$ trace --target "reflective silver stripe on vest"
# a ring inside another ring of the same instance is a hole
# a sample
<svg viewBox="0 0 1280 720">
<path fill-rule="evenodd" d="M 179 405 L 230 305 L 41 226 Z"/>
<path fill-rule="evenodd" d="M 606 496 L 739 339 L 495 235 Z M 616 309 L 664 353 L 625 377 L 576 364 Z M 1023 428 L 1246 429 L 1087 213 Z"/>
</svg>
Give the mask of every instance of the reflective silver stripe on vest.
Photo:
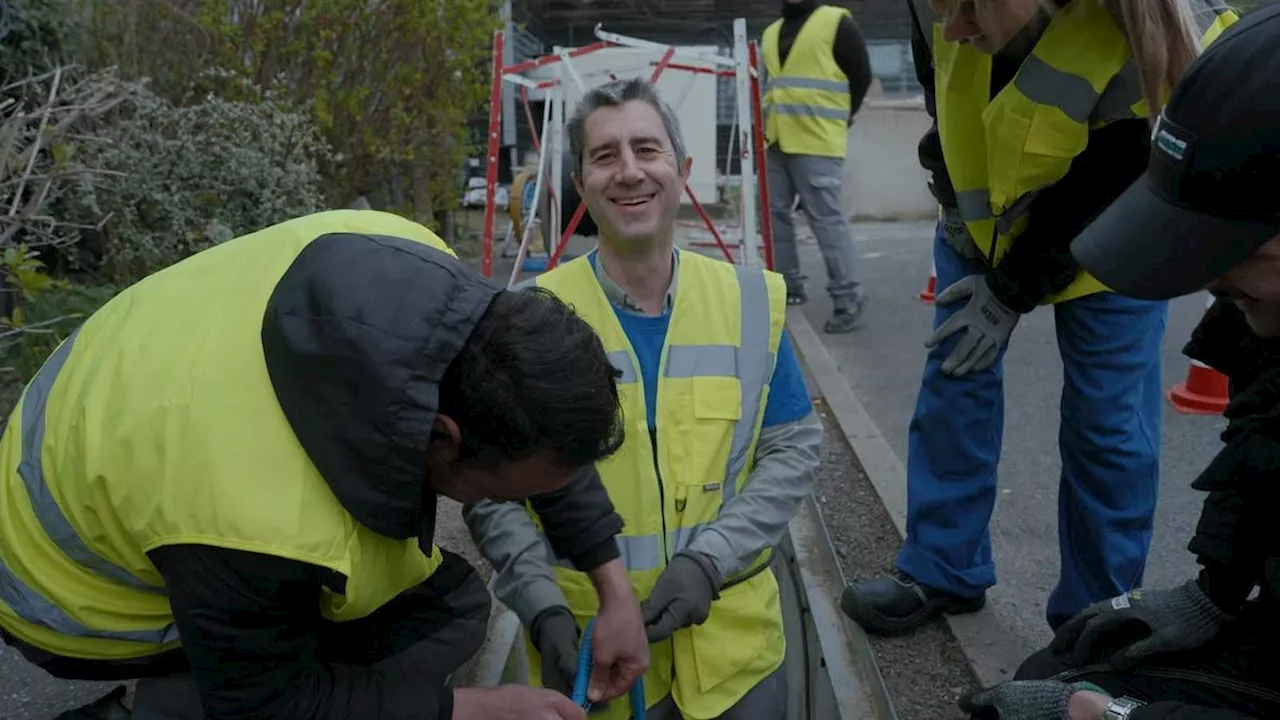
<svg viewBox="0 0 1280 720">
<path fill-rule="evenodd" d="M 14 573 L 0 559 L 0 599 L 22 619 L 33 624 L 45 627 L 55 632 L 68 636 L 130 641 L 145 643 L 164 644 L 178 639 L 177 627 L 172 623 L 161 629 L 134 631 L 109 631 L 92 629 L 83 625 L 20 581 Z"/>
<path fill-rule="evenodd" d="M 632 361 L 629 353 L 623 349 L 606 353 L 612 365 L 617 369 L 622 372 L 622 376 L 616 381 L 621 384 L 628 384 L 638 382 L 638 373 Z"/>
<path fill-rule="evenodd" d="M 1200 33 L 1198 40 L 1202 41 L 1203 36 L 1221 16 L 1234 11 L 1223 3 L 1216 0 L 1197 0 L 1192 3 L 1192 13 Z"/>
<path fill-rule="evenodd" d="M 629 571 L 645 571 L 661 569 L 666 564 L 663 551 L 663 537 L 659 534 L 651 535 L 619 535 L 615 538 L 623 564 Z M 705 523 L 689 527 L 682 527 L 667 533 L 665 540 L 672 554 L 687 548 L 704 527 Z M 555 552 L 548 537 L 540 532 L 539 537 L 544 547 L 547 560 L 552 565 L 571 570 L 575 569 L 571 561 L 559 557 Z"/>
<path fill-rule="evenodd" d="M 1119 120 L 1138 118 L 1132 107 L 1144 98 L 1141 79 L 1135 63 L 1130 59 L 1120 71 L 1109 82 L 1098 101 L 1092 114 L 1091 120 L 1098 123 L 1106 124 Z"/>
<path fill-rule="evenodd" d="M 961 219 L 967 222 L 975 222 L 992 218 L 989 190 L 984 189 L 957 191 L 955 194 Z"/>
<path fill-rule="evenodd" d="M 670 378 L 689 378 L 697 376 L 713 376 L 738 377 L 738 350 L 735 346 L 721 345 L 671 345 L 668 349 L 667 363 L 664 375 Z"/>
<path fill-rule="evenodd" d="M 740 346 L 737 359 L 737 371 L 741 386 L 742 416 L 735 424 L 725 477 L 722 486 L 724 503 L 730 501 L 737 493 L 736 479 L 748 461 L 748 454 L 755 431 L 756 422 L 761 412 L 761 401 L 765 386 L 771 377 L 774 360 L 770 347 L 771 318 L 768 287 L 762 270 L 758 267 L 741 267 L 736 267 L 740 289 Z"/>
<path fill-rule="evenodd" d="M 849 116 L 849 110 L 822 107 L 813 105 L 790 103 L 765 103 L 763 111 L 765 115 L 776 113 L 780 115 L 785 115 L 845 121 Z"/>
<path fill-rule="evenodd" d="M 163 593 L 163 589 L 146 584 L 92 552 L 75 533 L 51 494 L 43 476 L 40 449 L 44 437 L 45 415 L 49 393 L 58 373 L 66 362 L 79 331 L 78 327 L 51 355 L 29 385 L 22 400 L 21 426 L 23 434 L 23 456 L 18 468 L 34 511 L 48 536 L 69 557 L 87 569 L 139 589 Z M 4 562 L 0 559 L 0 599 L 23 620 L 64 635 L 160 644 L 179 639 L 175 624 L 154 630 L 124 631 L 97 630 L 85 626 L 21 581 Z"/>
<path fill-rule="evenodd" d="M 1058 108 L 1072 120 L 1079 123 L 1087 123 L 1099 99 L 1099 94 L 1085 78 L 1063 71 L 1048 64 L 1033 52 L 1025 60 L 1014 79 L 1014 85 L 1022 94 L 1035 103 Z"/>
<path fill-rule="evenodd" d="M 81 328 L 77 328 L 50 356 L 29 384 L 22 401 L 21 426 L 23 436 L 22 457 L 17 469 L 22 478 L 34 512 L 49 539 L 71 559 L 86 569 L 130 587 L 150 592 L 164 594 L 165 588 L 145 582 L 93 552 L 80 538 L 53 497 L 43 472 L 42 455 L 48 397 L 56 378 L 69 356 Z"/>
<path fill-rule="evenodd" d="M 819 90 L 842 94 L 846 100 L 849 96 L 849 87 L 847 83 L 836 80 L 800 77 L 780 76 L 768 81 L 766 85 L 766 92 L 781 88 L 789 88 Z"/>
</svg>

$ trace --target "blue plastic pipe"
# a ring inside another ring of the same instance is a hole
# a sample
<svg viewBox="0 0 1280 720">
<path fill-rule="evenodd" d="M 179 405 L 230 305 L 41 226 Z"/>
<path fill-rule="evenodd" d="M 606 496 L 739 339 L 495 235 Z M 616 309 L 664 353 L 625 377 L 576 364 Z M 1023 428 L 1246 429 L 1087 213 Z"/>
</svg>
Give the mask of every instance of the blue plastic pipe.
<svg viewBox="0 0 1280 720">
<path fill-rule="evenodd" d="M 577 671 L 572 697 L 573 701 L 587 711 L 591 710 L 591 704 L 587 697 L 588 682 L 593 661 L 592 640 L 594 621 L 594 617 L 585 627 L 579 653 Z M 646 707 L 643 680 L 643 676 L 639 676 L 635 680 L 629 693 L 631 702 L 633 720 L 646 720 Z"/>
</svg>

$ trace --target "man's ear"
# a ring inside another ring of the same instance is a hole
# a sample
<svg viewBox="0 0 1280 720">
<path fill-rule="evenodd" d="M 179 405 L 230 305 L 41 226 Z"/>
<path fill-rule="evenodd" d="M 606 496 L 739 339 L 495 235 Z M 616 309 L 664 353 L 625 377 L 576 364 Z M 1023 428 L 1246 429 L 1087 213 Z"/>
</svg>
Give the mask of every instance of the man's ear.
<svg viewBox="0 0 1280 720">
<path fill-rule="evenodd" d="M 691 172 L 691 167 L 693 159 L 692 156 L 686 156 L 681 171 L 681 177 L 683 182 L 687 183 L 689 177 Z"/>
<path fill-rule="evenodd" d="M 583 187 L 581 181 L 581 179 L 578 173 L 571 173 L 571 179 L 576 190 L 580 198 L 584 197 Z"/>
<path fill-rule="evenodd" d="M 445 462 L 452 462 L 458 458 L 461 442 L 461 432 L 457 423 L 450 417 L 443 415 L 437 415 L 434 421 L 428 443 L 428 452 L 434 459 Z"/>
</svg>

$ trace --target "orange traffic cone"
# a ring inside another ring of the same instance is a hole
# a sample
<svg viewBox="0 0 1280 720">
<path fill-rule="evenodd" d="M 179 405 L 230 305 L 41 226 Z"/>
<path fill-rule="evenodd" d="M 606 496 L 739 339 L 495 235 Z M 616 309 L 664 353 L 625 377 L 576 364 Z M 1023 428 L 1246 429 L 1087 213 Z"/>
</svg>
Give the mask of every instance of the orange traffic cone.
<svg viewBox="0 0 1280 720">
<path fill-rule="evenodd" d="M 931 268 L 929 278 L 925 289 L 918 293 L 918 298 L 923 302 L 927 304 L 933 304 L 935 300 L 936 282 L 936 267 L 931 261 Z"/>
<path fill-rule="evenodd" d="M 1222 415 L 1228 403 L 1228 380 L 1226 376 L 1201 362 L 1192 359 L 1185 381 L 1168 390 L 1167 397 L 1176 410 L 1185 414 Z M 1212 305 L 1213 297 L 1209 296 L 1206 308 Z"/>
</svg>

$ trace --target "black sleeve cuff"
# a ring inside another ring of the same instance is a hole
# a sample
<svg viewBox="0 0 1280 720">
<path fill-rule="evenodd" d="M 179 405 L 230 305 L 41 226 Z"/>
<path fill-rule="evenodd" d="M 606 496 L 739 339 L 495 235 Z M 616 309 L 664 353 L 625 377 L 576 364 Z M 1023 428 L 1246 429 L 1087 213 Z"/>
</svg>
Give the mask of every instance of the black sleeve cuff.
<svg viewBox="0 0 1280 720">
<path fill-rule="evenodd" d="M 987 274 L 987 281 L 993 295 L 1003 304 L 1010 309 L 1020 314 L 1026 314 L 1035 309 L 1043 297 L 1035 297 L 1036 293 L 1027 292 L 1026 288 L 1013 281 L 1009 273 L 1003 271 L 998 267 Z"/>
<path fill-rule="evenodd" d="M 1198 587 L 1220 611 L 1233 616 L 1240 611 L 1255 585 L 1254 580 L 1246 574 L 1226 568 L 1213 568 L 1207 567 L 1202 569 L 1196 581 Z"/>
<path fill-rule="evenodd" d="M 590 572 L 608 562 L 620 557 L 620 551 L 615 540 L 616 530 L 614 534 L 610 534 L 608 538 L 585 552 L 570 559 L 576 569 L 582 572 Z M 618 531 L 622 530 L 620 521 Z"/>
<path fill-rule="evenodd" d="M 450 720 L 453 716 L 454 696 L 452 688 L 446 685 L 439 689 L 439 699 L 437 720 Z"/>
</svg>

